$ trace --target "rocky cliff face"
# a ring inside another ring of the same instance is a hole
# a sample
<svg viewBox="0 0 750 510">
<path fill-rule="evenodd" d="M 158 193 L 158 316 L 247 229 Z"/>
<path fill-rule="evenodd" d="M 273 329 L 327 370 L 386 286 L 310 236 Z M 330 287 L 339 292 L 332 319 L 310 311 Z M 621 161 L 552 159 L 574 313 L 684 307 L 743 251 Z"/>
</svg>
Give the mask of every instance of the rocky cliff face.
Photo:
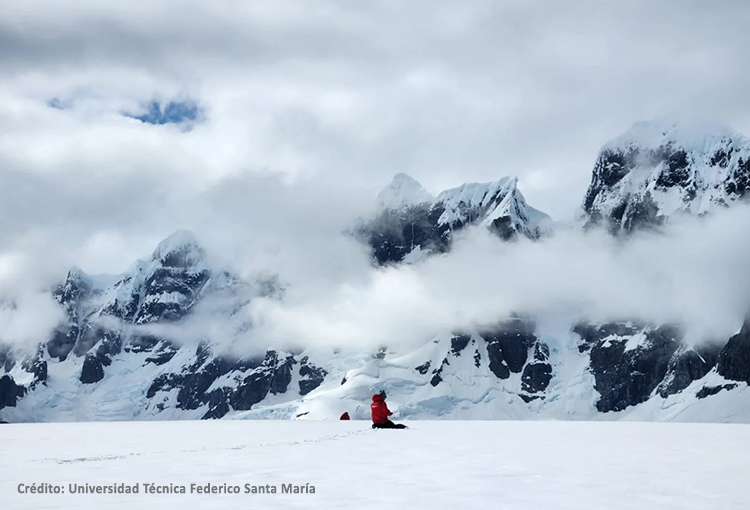
<svg viewBox="0 0 750 510">
<path fill-rule="evenodd" d="M 447 190 L 434 197 L 425 191 L 419 183 L 404 174 L 394 176 L 394 181 L 379 194 L 380 211 L 376 217 L 361 224 L 357 231 L 358 236 L 371 246 L 377 264 L 413 262 L 430 253 L 444 253 L 449 251 L 455 232 L 474 225 L 481 225 L 506 241 L 521 236 L 536 240 L 552 232 L 552 221 L 547 215 L 528 205 L 517 186 L 517 178 L 507 177 L 491 183 L 471 183 Z"/>
<path fill-rule="evenodd" d="M 750 184 L 750 140 L 721 127 L 711 129 L 690 127 L 664 122 L 638 123 L 629 131 L 606 145 L 598 155 L 583 205 L 588 225 L 602 224 L 615 232 L 658 226 L 671 216 L 683 213 L 701 215 L 744 198 Z"/>
</svg>

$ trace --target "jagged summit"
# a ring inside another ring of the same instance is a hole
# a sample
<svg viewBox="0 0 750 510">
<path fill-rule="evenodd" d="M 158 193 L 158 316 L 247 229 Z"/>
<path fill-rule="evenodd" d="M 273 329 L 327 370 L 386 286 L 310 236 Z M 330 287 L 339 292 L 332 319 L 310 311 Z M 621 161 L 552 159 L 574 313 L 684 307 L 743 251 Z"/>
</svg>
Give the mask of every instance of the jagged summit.
<svg viewBox="0 0 750 510">
<path fill-rule="evenodd" d="M 403 173 L 397 173 L 389 185 L 384 188 L 378 195 L 378 205 L 383 208 L 397 208 L 425 203 L 432 203 L 435 199 L 430 193 L 425 190 L 419 182 L 407 174 Z"/>
<path fill-rule="evenodd" d="M 418 182 L 405 174 L 397 174 L 392 183 L 378 195 L 382 210 L 376 217 L 363 224 L 358 231 L 361 239 L 372 247 L 375 260 L 380 264 L 399 262 L 415 262 L 430 253 L 444 253 L 450 249 L 454 232 L 472 225 L 482 225 L 506 241 L 521 236 L 535 240 L 552 232 L 552 221 L 550 217 L 529 205 L 518 188 L 518 179 L 512 176 L 504 177 L 489 183 L 468 183 L 442 192 L 436 197 L 430 196 Z"/>
<path fill-rule="evenodd" d="M 680 124 L 672 122 L 649 122 L 635 124 L 630 130 L 605 145 L 599 153 L 583 206 L 589 225 L 605 223 L 611 231 L 629 231 L 661 224 L 675 214 L 703 215 L 744 197 L 750 184 L 750 140 L 733 132 L 729 128 L 713 125 Z"/>
<path fill-rule="evenodd" d="M 152 256 L 152 261 L 157 261 L 165 267 L 178 267 L 185 268 L 193 266 L 203 261 L 205 257 L 205 250 L 200 246 L 196 237 L 193 232 L 186 230 L 178 230 L 162 241 L 157 247 Z"/>
</svg>

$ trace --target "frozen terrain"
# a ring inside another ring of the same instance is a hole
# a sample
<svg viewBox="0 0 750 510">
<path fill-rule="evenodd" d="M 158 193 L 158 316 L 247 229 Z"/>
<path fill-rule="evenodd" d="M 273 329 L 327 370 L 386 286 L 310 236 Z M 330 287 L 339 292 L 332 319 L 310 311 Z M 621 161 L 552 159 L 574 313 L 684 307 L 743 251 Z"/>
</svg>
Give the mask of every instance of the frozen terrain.
<svg viewBox="0 0 750 510">
<path fill-rule="evenodd" d="M 3 425 L 0 446 L 0 491 L 3 509 L 58 508 L 225 508 L 347 508 L 439 509 L 460 508 L 536 509 L 739 509 L 750 508 L 748 484 L 750 427 L 742 425 L 562 422 L 418 422 L 406 431 L 372 431 L 368 422 L 233 421 L 203 422 L 28 424 Z M 70 494 L 69 484 L 110 485 L 139 484 L 139 494 Z M 191 484 L 208 484 L 240 486 L 240 494 L 190 494 Z M 20 483 L 60 485 L 66 494 L 19 494 Z M 186 486 L 186 494 L 144 494 L 146 484 Z M 282 484 L 313 485 L 316 493 L 282 494 Z M 277 486 L 277 494 L 245 494 L 245 484 Z"/>
<path fill-rule="evenodd" d="M 672 216 L 695 215 L 708 222 L 730 207 L 745 215 L 750 179 L 750 140 L 725 128 L 680 126 L 668 122 L 639 123 L 600 150 L 582 209 L 584 224 L 559 225 L 526 202 L 515 177 L 507 176 L 488 183 L 467 183 L 433 195 L 407 174 L 399 173 L 377 197 L 379 206 L 370 218 L 347 219 L 349 242 L 370 258 L 371 267 L 361 268 L 376 282 L 366 294 L 374 296 L 388 285 L 416 292 L 393 292 L 355 307 L 359 283 L 332 283 L 331 291 L 354 313 L 309 315 L 305 308 L 319 297 L 293 298 L 295 282 L 283 274 L 239 270 L 204 246 L 193 233 L 180 229 L 119 275 L 90 275 L 77 266 L 45 292 L 48 307 L 59 316 L 25 346 L 9 339 L 7 327 L 0 331 L 0 422 L 43 422 L 245 418 L 329 420 L 347 410 L 354 418 L 365 419 L 371 394 L 383 389 L 400 404 L 401 416 L 409 419 L 612 420 L 750 423 L 750 326 L 740 273 L 716 274 L 698 257 L 678 273 L 668 269 L 669 259 L 651 250 L 619 279 L 570 285 L 561 274 L 582 264 L 557 254 L 560 240 L 575 230 L 606 226 L 622 245 L 656 242 L 660 238 L 638 235 L 639 228 L 666 235 L 687 227 Z M 602 315 L 594 303 L 613 300 L 635 282 L 642 267 L 657 291 L 685 278 L 691 283 L 672 304 L 673 312 L 654 314 L 618 304 Z M 722 322 L 721 333 L 705 336 L 690 330 L 690 300 L 712 298 L 714 293 L 729 304 L 712 303 L 711 322 Z M 561 258 L 559 262 L 543 258 L 520 280 L 513 258 L 500 255 L 533 246 Z M 468 242 L 471 232 L 489 232 L 498 263 L 475 264 L 485 247 Z M 14 299 L 0 295 L 0 321 L 5 325 L 24 317 Z M 555 291 L 554 307 L 537 303 L 538 289 Z M 400 326 L 364 336 L 371 320 Z M 593 240 L 586 252 L 609 259 L 607 246 Z M 732 244 L 733 262 L 741 269 L 744 246 Z M 474 271 L 489 278 L 472 286 L 463 283 Z M 422 295 L 432 303 L 421 319 L 418 304 Z M 596 286 L 609 291 L 593 299 L 584 297 Z M 613 270 L 628 266 L 627 258 L 614 257 Z M 395 313 L 390 320 L 374 303 L 383 303 Z M 724 280 L 737 281 L 737 291 L 724 290 Z M 408 331 L 409 339 L 392 333 Z"/>
</svg>

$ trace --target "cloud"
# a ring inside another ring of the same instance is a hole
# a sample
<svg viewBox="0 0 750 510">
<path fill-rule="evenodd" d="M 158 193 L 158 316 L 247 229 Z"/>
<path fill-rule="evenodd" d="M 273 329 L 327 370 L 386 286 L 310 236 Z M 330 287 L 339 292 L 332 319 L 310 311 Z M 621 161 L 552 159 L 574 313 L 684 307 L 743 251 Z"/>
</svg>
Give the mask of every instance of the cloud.
<svg viewBox="0 0 750 510">
<path fill-rule="evenodd" d="M 214 255 L 224 257 L 243 272 L 275 270 L 293 285 L 288 308 L 252 311 L 264 317 L 290 313 L 324 324 L 338 323 L 352 335 L 376 336 L 379 306 L 391 317 L 389 296 L 411 296 L 397 307 L 414 312 L 413 324 L 429 323 L 429 314 L 413 307 L 426 302 L 450 322 L 482 319 L 457 304 L 447 296 L 470 294 L 475 277 L 461 280 L 462 269 L 439 257 L 402 273 L 371 272 L 366 251 L 337 234 L 355 217 L 366 213 L 377 192 L 396 172 L 408 172 L 433 193 L 467 181 L 489 181 L 514 173 L 529 203 L 559 219 L 572 217 L 583 198 L 598 148 L 637 121 L 676 113 L 715 117 L 750 133 L 748 33 L 744 24 L 750 4 L 739 0 L 710 5 L 694 0 L 679 3 L 578 1 L 559 5 L 537 2 L 428 2 L 357 4 L 326 0 L 312 4 L 296 0 L 244 4 L 194 2 L 57 2 L 44 0 L 5 6 L 0 24 L 0 254 L 0 291 L 28 296 L 54 285 L 72 264 L 92 273 L 120 273 L 175 229 L 193 229 Z M 477 239 L 458 244 L 452 259 L 473 265 L 475 256 L 491 280 L 494 268 L 537 259 L 542 283 L 564 279 L 559 286 L 517 287 L 516 297 L 552 296 L 553 287 L 581 306 L 601 306 L 590 292 L 565 280 L 567 270 L 589 283 L 580 261 L 613 270 L 618 295 L 631 286 L 626 261 L 608 241 L 562 234 L 547 244 L 506 247 Z M 179 124 L 154 125 L 121 115 L 155 103 L 163 110 L 188 98 L 201 108 L 201 120 L 187 133 Z M 408 319 L 398 317 L 379 337 L 395 337 L 410 329 Z M 698 292 L 667 269 L 659 285 Z M 487 314 L 524 303 L 501 295 L 487 305 Z M 636 239 L 629 249 L 633 257 L 660 256 Z M 645 264 L 635 264 L 630 275 L 639 286 L 655 283 L 637 274 Z M 560 250 L 561 261 L 545 260 L 542 249 Z M 340 318 L 314 304 L 315 298 L 339 310 Z M 623 310 L 639 311 L 635 299 L 622 301 Z M 695 261 L 693 265 L 712 275 L 718 270 Z M 349 327 L 341 322 L 346 315 L 362 319 Z M 688 298 L 662 291 L 674 304 Z M 650 308 L 679 316 L 663 304 Z M 717 253 L 705 253 L 706 260 L 722 260 Z M 430 271 L 447 276 L 440 285 Z M 653 245 L 668 250 L 667 241 L 653 241 Z M 688 299 L 699 304 L 701 293 Z"/>
<path fill-rule="evenodd" d="M 538 320 L 542 332 L 564 342 L 575 321 L 637 320 L 657 324 L 681 324 L 688 342 L 724 341 L 739 329 L 750 307 L 750 272 L 742 254 L 749 248 L 747 240 L 736 233 L 750 226 L 750 206 L 743 205 L 708 218 L 686 218 L 675 222 L 663 233 L 639 234 L 626 242 L 603 233 L 569 229 L 541 241 L 504 242 L 477 227 L 456 243 L 451 254 L 430 258 L 418 264 L 374 270 L 371 280 L 332 286 L 314 299 L 257 302 L 252 305 L 253 318 L 265 336 L 295 345 L 364 346 L 373 349 L 386 345 L 397 348 L 416 348 L 436 335 L 488 327 L 518 312 Z"/>
<path fill-rule="evenodd" d="M 113 119 L 117 112 L 134 110 L 144 103 L 186 95 L 205 105 L 209 126 L 183 142 L 173 139 L 162 147 L 165 153 L 188 151 L 198 168 L 193 173 L 221 173 L 254 168 L 303 175 L 335 174 L 361 186 L 381 187 L 397 171 L 409 172 L 433 192 L 468 181 L 493 180 L 505 174 L 518 174 L 530 203 L 558 218 L 571 217 L 581 200 L 599 146 L 637 121 L 688 110 L 711 114 L 747 132 L 750 128 L 744 93 L 750 83 L 745 49 L 750 41 L 743 23 L 750 6 L 742 0 L 709 5 L 694 0 L 677 6 L 642 1 L 601 3 L 583 0 L 565 6 L 504 2 L 454 3 L 411 2 L 407 9 L 390 4 L 354 6 L 331 0 L 311 6 L 298 0 L 248 5 L 163 2 L 67 2 L 64 9 L 52 1 L 7 7 L 0 25 L 2 98 L 6 105 L 59 98 L 60 104 L 69 104 L 67 129 L 54 135 L 65 143 L 85 135 L 94 118 L 104 132 L 95 140 L 115 158 L 124 128 L 131 151 L 159 142 L 164 133 L 135 136 L 139 128 Z M 63 124 L 61 115 L 35 119 L 21 137 L 38 139 L 40 123 Z M 4 111 L 6 131 L 15 132 L 27 122 L 22 107 L 20 119 Z"/>
</svg>

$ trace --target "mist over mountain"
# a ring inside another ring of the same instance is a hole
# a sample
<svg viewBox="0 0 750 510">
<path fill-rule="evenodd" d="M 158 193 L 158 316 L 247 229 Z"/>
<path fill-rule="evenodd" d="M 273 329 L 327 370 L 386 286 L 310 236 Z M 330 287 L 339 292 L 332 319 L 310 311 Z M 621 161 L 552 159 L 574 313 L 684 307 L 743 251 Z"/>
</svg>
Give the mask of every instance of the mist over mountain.
<svg viewBox="0 0 750 510">
<path fill-rule="evenodd" d="M 520 180 L 508 175 L 488 183 L 469 183 L 434 194 L 402 172 L 366 206 L 323 206 L 324 195 L 313 185 L 290 192 L 268 180 L 268 200 L 246 206 L 240 186 L 214 203 L 209 196 L 195 202 L 197 212 L 214 221 L 216 211 L 256 210 L 245 236 L 219 239 L 206 228 L 208 246 L 192 231 L 179 230 L 157 244 L 151 253 L 116 275 L 93 275 L 75 266 L 50 289 L 16 277 L 0 302 L 0 420 L 13 421 L 203 418 L 274 418 L 333 419 L 346 410 L 355 418 L 366 418 L 371 392 L 385 388 L 398 405 L 402 418 L 626 419 L 706 421 L 750 421 L 747 393 L 750 374 L 748 323 L 750 274 L 744 256 L 750 244 L 738 233 L 750 226 L 750 211 L 744 201 L 749 146 L 743 137 L 723 128 L 641 123 L 603 147 L 596 159 L 578 222 L 557 222 L 525 201 Z M 289 213 L 291 204 L 301 204 L 301 212 Z"/>
</svg>

